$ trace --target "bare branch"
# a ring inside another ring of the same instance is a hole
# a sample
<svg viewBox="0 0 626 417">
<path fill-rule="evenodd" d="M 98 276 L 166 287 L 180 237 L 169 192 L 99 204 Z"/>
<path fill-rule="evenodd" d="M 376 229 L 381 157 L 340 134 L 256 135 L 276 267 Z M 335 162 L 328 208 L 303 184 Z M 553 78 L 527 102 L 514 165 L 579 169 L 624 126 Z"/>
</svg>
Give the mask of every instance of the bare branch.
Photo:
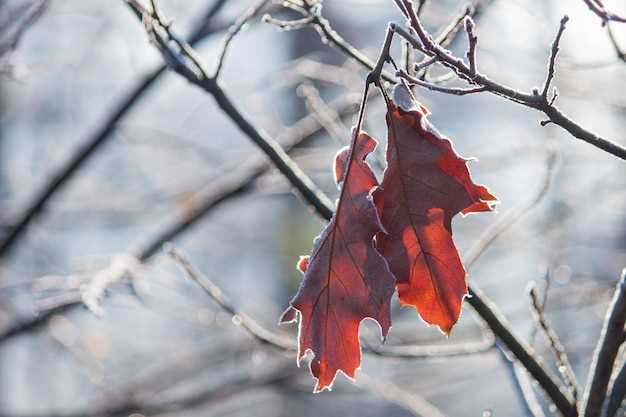
<svg viewBox="0 0 626 417">
<path fill-rule="evenodd" d="M 218 56 L 218 61 L 213 76 L 216 81 L 219 77 L 220 73 L 224 63 L 227 52 L 231 43 L 236 36 L 244 27 L 249 21 L 255 17 L 266 7 L 270 0 L 260 0 L 237 19 L 230 27 L 227 34 L 224 39 L 222 44 L 221 51 Z"/>
<path fill-rule="evenodd" d="M 619 371 L 613 380 L 610 391 L 608 395 L 602 417 L 615 417 L 618 410 L 626 397 L 626 361 L 624 361 Z"/>
<path fill-rule="evenodd" d="M 626 269 L 623 269 L 611 303 L 608 308 L 601 335 L 594 353 L 588 380 L 583 399 L 582 407 L 584 417 L 600 417 L 613 367 L 620 347 L 625 338 L 624 326 L 626 322 Z"/>
<path fill-rule="evenodd" d="M 196 282 L 220 308 L 232 316 L 233 323 L 240 326 L 260 343 L 270 345 L 283 350 L 288 350 L 292 351 L 297 350 L 297 345 L 292 339 L 282 336 L 268 330 L 259 324 L 248 315 L 238 310 L 223 293 L 221 289 L 205 276 L 179 251 L 169 244 L 165 249 L 168 255 L 182 267 L 187 277 Z"/>
<path fill-rule="evenodd" d="M 488 299 L 476 285 L 470 285 L 469 290 L 470 297 L 466 300 L 476 311 L 487 324 L 497 337 L 511 352 L 543 389 L 559 410 L 566 417 L 574 417 L 578 415 L 576 405 L 561 391 L 559 386 L 549 372 L 540 362 L 532 350 L 519 336 L 515 334 L 508 322 L 492 301 Z"/>
<path fill-rule="evenodd" d="M 578 398 L 578 383 L 567 354 L 557 334 L 545 316 L 542 304 L 537 293 L 536 284 L 534 281 L 529 284 L 528 292 L 531 299 L 531 310 L 535 321 L 537 325 L 543 332 L 548 341 L 551 348 L 556 358 L 556 362 L 557 368 L 562 377 L 565 384 L 576 402 Z"/>
<path fill-rule="evenodd" d="M 25 32 L 43 15 L 50 3 L 50 0 L 35 0 L 28 8 L 17 20 L 17 22 L 6 22 L 8 23 L 7 27 L 2 27 L 2 36 L 7 38 L 0 43 L 0 59 L 4 59 L 6 55 L 14 51 L 18 46 Z"/>
<path fill-rule="evenodd" d="M 425 81 L 416 78 L 411 76 L 403 70 L 396 71 L 397 76 L 405 80 L 411 85 L 418 85 L 427 89 L 448 94 L 461 96 L 470 94 L 479 93 L 487 90 L 484 86 L 472 88 L 462 88 L 444 87 Z"/>
<path fill-rule="evenodd" d="M 546 417 L 542 407 L 533 388 L 530 376 L 524 367 L 520 363 L 514 359 L 507 349 L 497 344 L 498 348 L 497 350 L 509 373 L 515 385 L 516 391 L 522 405 L 525 416 L 530 417 Z"/>
<path fill-rule="evenodd" d="M 315 117 L 320 125 L 323 126 L 333 140 L 343 146 L 347 144 L 347 140 L 350 136 L 350 132 L 343 123 L 339 114 L 331 107 L 324 102 L 321 97 L 318 89 L 314 87 L 312 83 L 308 82 L 304 82 L 297 88 L 296 92 L 305 99 L 306 105 L 311 115 Z"/>
<path fill-rule="evenodd" d="M 615 35 L 612 27 L 611 24 L 607 24 L 607 31 L 611 42 L 618 58 L 623 61 L 626 62 L 626 50 L 622 48 L 619 44 Z"/>
<path fill-rule="evenodd" d="M 547 100 L 548 91 L 551 83 L 554 76 L 556 59 L 559 49 L 560 42 L 567 23 L 569 19 L 569 16 L 565 16 L 560 20 L 560 25 L 552 45 L 551 52 L 549 59 L 548 70 L 546 80 L 541 94 L 544 99 Z"/>
<path fill-rule="evenodd" d="M 601 18 L 603 26 L 612 21 L 617 22 L 626 23 L 626 16 L 617 15 L 606 9 L 604 5 L 602 0 L 583 0 L 590 10 L 594 13 Z"/>
<path fill-rule="evenodd" d="M 465 28 L 468 38 L 468 50 L 466 54 L 469 63 L 470 69 L 470 75 L 474 76 L 477 72 L 476 63 L 476 50 L 478 38 L 475 32 L 475 24 L 473 20 L 470 16 L 467 16 L 464 21 L 465 23 Z"/>
</svg>

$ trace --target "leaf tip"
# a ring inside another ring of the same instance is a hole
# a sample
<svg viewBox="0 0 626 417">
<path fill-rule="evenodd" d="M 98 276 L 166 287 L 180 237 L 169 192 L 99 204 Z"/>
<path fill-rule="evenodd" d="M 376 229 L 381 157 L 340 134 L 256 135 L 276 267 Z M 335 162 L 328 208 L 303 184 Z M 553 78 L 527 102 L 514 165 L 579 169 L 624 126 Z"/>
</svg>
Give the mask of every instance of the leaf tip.
<svg viewBox="0 0 626 417">
<path fill-rule="evenodd" d="M 296 321 L 297 321 L 297 316 L 298 312 L 293 306 L 289 306 L 283 313 L 281 316 L 279 320 L 279 324 L 285 324 L 292 323 Z"/>
<path fill-rule="evenodd" d="M 308 255 L 304 256 L 300 256 L 299 261 L 298 261 L 296 266 L 299 271 L 303 273 L 305 273 L 308 266 L 309 261 L 310 257 L 311 256 Z"/>
<path fill-rule="evenodd" d="M 347 168 L 347 164 L 349 156 L 350 150 L 348 147 L 344 147 L 339 150 L 335 156 L 334 163 L 334 176 L 335 182 L 338 186 L 344 181 L 345 173 Z"/>
</svg>

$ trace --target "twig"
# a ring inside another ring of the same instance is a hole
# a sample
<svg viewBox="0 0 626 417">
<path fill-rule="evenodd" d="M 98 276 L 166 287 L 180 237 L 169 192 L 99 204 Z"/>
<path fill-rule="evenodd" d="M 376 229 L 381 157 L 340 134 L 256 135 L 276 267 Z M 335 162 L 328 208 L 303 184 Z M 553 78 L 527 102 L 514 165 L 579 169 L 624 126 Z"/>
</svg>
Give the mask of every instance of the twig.
<svg viewBox="0 0 626 417">
<path fill-rule="evenodd" d="M 434 41 L 441 46 L 445 48 L 448 47 L 468 17 L 475 18 L 477 14 L 482 10 L 483 6 L 480 6 L 485 2 L 479 1 L 464 7 L 458 15 L 450 21 L 450 23 L 435 37 Z"/>
<path fill-rule="evenodd" d="M 514 383 L 517 394 L 524 409 L 525 415 L 531 417 L 546 417 L 542 407 L 538 400 L 532 385 L 531 379 L 528 373 L 522 365 L 511 357 L 510 352 L 497 343 L 497 350 L 509 373 Z"/>
<path fill-rule="evenodd" d="M 279 335 L 266 329 L 246 314 L 238 310 L 226 297 L 218 286 L 217 286 L 197 269 L 183 254 L 171 245 L 167 245 L 165 250 L 168 255 L 181 266 L 188 277 L 199 285 L 220 308 L 232 316 L 233 323 L 240 326 L 260 343 L 270 345 L 285 350 L 293 351 L 298 349 L 294 340 Z"/>
<path fill-rule="evenodd" d="M 348 42 L 332 27 L 327 19 L 322 16 L 322 10 L 320 2 L 315 4 L 306 4 L 298 10 L 304 18 L 296 21 L 282 21 L 274 18 L 269 15 L 264 16 L 264 21 L 268 23 L 276 25 L 282 29 L 299 29 L 311 25 L 317 29 L 324 40 L 327 40 L 330 44 L 368 69 L 372 70 L 375 64 L 364 54 Z M 394 77 L 384 71 L 381 76 L 387 81 L 392 82 L 396 81 Z"/>
<path fill-rule="evenodd" d="M 554 379 L 538 360 L 533 351 L 521 338 L 514 333 L 509 323 L 492 301 L 488 299 L 476 285 L 470 285 L 469 290 L 470 297 L 466 300 L 476 311 L 487 324 L 497 337 L 533 377 L 543 389 L 548 396 L 554 403 L 558 410 L 566 417 L 574 417 L 578 415 L 575 404 L 561 391 L 559 386 Z"/>
<path fill-rule="evenodd" d="M 407 41 L 403 41 L 401 45 L 402 47 L 401 51 L 402 57 L 402 67 L 407 74 L 412 75 L 415 68 L 417 68 L 417 64 L 412 67 L 412 62 L 414 61 L 413 56 L 413 50 Z"/>
<path fill-rule="evenodd" d="M 626 320 L 626 269 L 623 269 L 611 303 L 608 308 L 601 335 L 595 350 L 583 399 L 582 408 L 584 417 L 597 417 L 601 415 L 603 403 L 605 399 L 609 381 L 613 370 L 614 363 L 621 345 L 624 341 L 625 335 L 624 327 Z"/>
<path fill-rule="evenodd" d="M 25 32 L 43 15 L 50 3 L 50 0 L 37 0 L 30 5 L 23 15 L 19 17 L 16 26 L 11 26 L 14 22 L 8 22 L 8 27 L 2 29 L 3 31 L 12 32 L 10 35 L 3 34 L 3 37 L 7 38 L 5 41 L 0 43 L 0 59 L 2 59 L 8 54 L 14 51 L 18 46 Z"/>
<path fill-rule="evenodd" d="M 328 106 L 322 99 L 318 90 L 309 82 L 304 82 L 297 88 L 296 92 L 305 99 L 306 105 L 311 115 L 313 115 L 321 126 L 326 130 L 332 139 L 342 146 L 346 145 L 347 140 L 350 136 L 348 129 L 343 123 L 339 114 L 333 108 Z"/>
<path fill-rule="evenodd" d="M 462 88 L 444 87 L 425 81 L 416 78 L 411 76 L 403 70 L 396 71 L 397 76 L 407 81 L 411 85 L 418 85 L 422 87 L 426 88 L 430 90 L 449 94 L 461 96 L 471 94 L 478 93 L 486 91 L 486 87 L 482 86 L 473 88 Z"/>
<path fill-rule="evenodd" d="M 614 379 L 606 401 L 605 408 L 602 414 L 602 417 L 615 417 L 618 410 L 626 397 L 626 361 L 624 361 L 619 371 Z"/>
<path fill-rule="evenodd" d="M 470 71 L 470 75 L 474 76 L 477 72 L 476 63 L 476 50 L 478 38 L 475 33 L 475 24 L 471 17 L 467 16 L 464 21 L 465 23 L 465 28 L 468 38 L 468 50 L 466 54 L 469 63 Z"/>
<path fill-rule="evenodd" d="M 602 0 L 583 0 L 590 10 L 594 13 L 601 18 L 603 26 L 607 24 L 611 21 L 617 22 L 626 23 L 626 16 L 618 15 L 607 10 L 604 5 Z"/>
<path fill-rule="evenodd" d="M 559 45 L 567 23 L 569 19 L 569 16 L 564 16 L 561 21 L 560 25 L 552 45 L 551 49 L 551 53 L 549 59 L 548 70 L 546 80 L 541 94 L 544 100 L 548 101 L 547 97 L 549 88 L 555 73 L 555 68 L 556 58 L 559 51 Z"/>
<path fill-rule="evenodd" d="M 492 351 L 495 345 L 495 339 L 489 331 L 481 341 L 469 342 L 447 345 L 399 345 L 395 346 L 386 344 L 379 347 L 371 346 L 364 346 L 364 351 L 370 354 L 387 358 L 395 358 L 412 359 L 421 358 L 425 359 L 430 358 L 453 357 L 462 356 L 471 356 Z"/>
<path fill-rule="evenodd" d="M 626 62 L 626 50 L 622 49 L 622 47 L 620 46 L 614 33 L 611 24 L 607 24 L 607 32 L 616 54 L 619 59 L 625 62 Z"/>
<path fill-rule="evenodd" d="M 566 352 L 555 331 L 545 316 L 537 291 L 535 282 L 534 281 L 529 284 L 528 290 L 531 301 L 531 310 L 535 321 L 537 325 L 543 332 L 548 341 L 551 348 L 556 358 L 557 369 L 562 376 L 565 384 L 576 402 L 578 398 L 578 383 L 572 367 Z"/>
<path fill-rule="evenodd" d="M 436 57 L 432 57 L 430 58 L 426 58 L 420 62 L 419 63 L 415 63 L 414 67 L 414 71 L 418 72 L 419 71 L 426 68 L 430 67 L 433 64 L 437 62 L 437 61 Z"/>
<path fill-rule="evenodd" d="M 418 4 L 416 10 L 417 15 L 420 16 L 423 11 L 428 1 L 429 0 L 418 0 Z"/>
<path fill-rule="evenodd" d="M 545 312 L 547 307 L 548 295 L 550 289 L 551 283 L 551 273 L 550 268 L 547 268 L 543 279 L 544 283 L 544 287 L 542 292 L 542 296 L 541 300 L 539 304 L 541 311 Z M 537 325 L 531 328 L 529 336 L 529 341 L 530 345 L 534 347 L 535 341 L 536 336 L 538 332 Z"/>
<path fill-rule="evenodd" d="M 166 70 L 168 66 L 162 65 L 146 76 L 119 101 L 112 113 L 95 133 L 83 142 L 64 165 L 57 171 L 50 175 L 50 179 L 34 197 L 27 207 L 21 211 L 21 215 L 12 227 L 6 237 L 0 241 L 0 260 L 15 245 L 24 234 L 30 224 L 43 210 L 50 200 L 76 173 L 109 139 L 116 126 L 140 100 L 149 90 Z M 213 26 L 211 22 L 214 17 L 226 2 L 226 0 L 218 0 L 208 9 L 204 17 L 192 31 L 189 41 L 192 45 L 221 29 L 219 25 Z"/>
<path fill-rule="evenodd" d="M 230 27 L 223 41 L 220 54 L 219 52 L 216 68 L 212 77 L 213 79 L 217 80 L 219 76 L 224 63 L 227 52 L 231 43 L 236 36 L 244 27 L 248 22 L 256 16 L 266 7 L 270 0 L 260 0 L 237 19 Z"/>
</svg>

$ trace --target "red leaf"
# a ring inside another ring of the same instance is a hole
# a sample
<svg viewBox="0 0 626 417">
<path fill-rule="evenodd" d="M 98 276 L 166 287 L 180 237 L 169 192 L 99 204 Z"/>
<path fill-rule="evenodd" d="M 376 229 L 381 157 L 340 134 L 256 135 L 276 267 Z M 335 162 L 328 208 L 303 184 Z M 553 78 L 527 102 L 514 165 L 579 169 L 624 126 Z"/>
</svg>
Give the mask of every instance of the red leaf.
<svg viewBox="0 0 626 417">
<path fill-rule="evenodd" d="M 376 147 L 376 141 L 365 133 L 360 133 L 356 139 L 352 158 L 348 147 L 339 152 L 335 160 L 336 181 L 341 185 L 341 192 L 335 215 L 315 241 L 311 256 L 301 258 L 297 266 L 305 274 L 299 290 L 280 322 L 296 321 L 299 311 L 299 362 L 309 349 L 314 355 L 311 365 L 311 372 L 317 380 L 315 392 L 330 388 L 338 370 L 352 378 L 360 364 L 361 353 L 358 333 L 360 322 L 367 317 L 379 322 L 383 338 L 387 335 L 390 325 L 390 299 L 394 291 L 394 280 L 385 261 L 373 246 L 373 236 L 382 230 L 370 193 L 377 184 L 376 178 L 364 158 Z"/>
<path fill-rule="evenodd" d="M 458 213 L 468 213 L 493 210 L 496 199 L 484 186 L 474 184 L 469 173 L 466 159 L 459 156 L 448 139 L 442 138 L 430 125 L 426 118 L 427 110 L 415 102 L 410 92 L 401 83 L 394 88 L 393 101 L 388 104 L 387 123 L 388 127 L 387 166 L 381 186 L 374 193 L 374 198 L 383 226 L 388 234 L 380 233 L 376 236 L 377 247 L 387 261 L 396 279 L 400 302 L 405 305 L 414 306 L 424 321 L 438 326 L 447 335 L 460 316 L 462 300 L 467 293 L 466 273 L 452 239 L 451 220 Z"/>
</svg>

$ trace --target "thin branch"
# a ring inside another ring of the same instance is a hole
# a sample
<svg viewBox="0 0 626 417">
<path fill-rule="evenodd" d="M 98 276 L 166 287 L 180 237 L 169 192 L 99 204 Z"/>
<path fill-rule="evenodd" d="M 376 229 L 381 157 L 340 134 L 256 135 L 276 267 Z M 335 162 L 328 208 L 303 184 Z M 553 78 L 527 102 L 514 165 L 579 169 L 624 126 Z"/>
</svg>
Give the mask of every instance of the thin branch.
<svg viewBox="0 0 626 417">
<path fill-rule="evenodd" d="M 561 21 L 560 25 L 552 45 L 551 49 L 551 53 L 549 59 L 548 70 L 546 80 L 541 94 L 545 101 L 547 99 L 548 91 L 553 78 L 555 73 L 555 68 L 556 58 L 559 51 L 559 45 L 567 23 L 569 19 L 569 16 L 564 16 Z"/>
<path fill-rule="evenodd" d="M 624 49 L 620 46 L 614 33 L 611 24 L 607 24 L 607 32 L 616 54 L 619 59 L 625 62 L 626 62 L 626 50 Z"/>
<path fill-rule="evenodd" d="M 604 5 L 602 0 L 583 0 L 590 10 L 594 13 L 601 18 L 603 26 L 612 21 L 617 22 L 626 23 L 626 16 L 622 16 L 614 13 L 606 9 Z"/>
<path fill-rule="evenodd" d="M 343 123 L 339 114 L 331 107 L 327 105 L 321 97 L 318 89 L 314 87 L 312 83 L 308 82 L 304 82 L 298 87 L 296 91 L 298 95 L 303 97 L 310 114 L 314 116 L 318 122 L 326 131 L 334 141 L 343 146 L 347 144 L 347 140 L 350 136 L 349 130 Z"/>
<path fill-rule="evenodd" d="M 79 169 L 83 167 L 86 162 L 112 137 L 112 133 L 118 124 L 148 92 L 155 83 L 166 70 L 168 66 L 162 65 L 147 75 L 141 80 L 116 104 L 112 113 L 92 135 L 80 145 L 67 162 L 57 171 L 51 174 L 49 180 L 34 197 L 11 228 L 7 236 L 0 241 L 0 259 L 5 256 L 24 234 L 31 222 L 41 214 L 50 200 L 65 184 L 71 180 Z M 222 29 L 223 25 L 213 24 L 213 19 L 227 0 L 217 0 L 208 10 L 192 31 L 188 41 L 193 45 Z"/>
<path fill-rule="evenodd" d="M 531 417 L 546 417 L 542 407 L 537 397 L 532 385 L 532 381 L 529 374 L 523 366 L 511 356 L 510 352 L 504 347 L 497 343 L 497 350 L 509 373 L 514 383 L 516 392 L 520 400 L 525 415 Z"/>
<path fill-rule="evenodd" d="M 213 76 L 216 81 L 218 79 L 226 57 L 229 47 L 233 40 L 249 21 L 255 17 L 266 7 L 270 0 L 260 0 L 237 19 L 230 27 L 227 34 L 224 39 L 222 44 L 221 51 L 218 56 L 218 61 Z"/>
<path fill-rule="evenodd" d="M 297 351 L 297 345 L 293 339 L 280 335 L 268 330 L 258 323 L 248 315 L 242 312 L 224 295 L 222 290 L 203 274 L 179 251 L 171 245 L 167 245 L 165 252 L 182 267 L 187 277 L 197 283 L 216 304 L 223 310 L 231 315 L 233 323 L 239 326 L 243 329 L 261 344 L 270 345 L 283 350 L 293 351 Z"/>
<path fill-rule="evenodd" d="M 513 331 L 511 326 L 493 302 L 486 297 L 484 293 L 475 285 L 470 285 L 469 290 L 470 297 L 466 300 L 476 311 L 494 333 L 499 340 L 506 346 L 521 364 L 533 377 L 543 389 L 548 396 L 554 403 L 558 410 L 566 417 L 574 417 L 578 415 L 576 406 L 561 389 L 547 369 L 542 365 L 532 349 L 517 335 Z"/>
<path fill-rule="evenodd" d="M 33 2 L 23 14 L 17 20 L 16 24 L 15 21 L 7 22 L 7 27 L 2 29 L 5 33 L 1 34 L 7 38 L 4 42 L 0 42 L 0 59 L 2 59 L 8 54 L 16 50 L 25 32 L 43 15 L 50 3 L 50 0 L 38 0 Z M 8 35 L 5 32 L 13 32 Z"/>
<path fill-rule="evenodd" d="M 418 16 L 421 15 L 428 1 L 429 0 L 418 0 L 418 4 L 416 10 L 416 12 Z"/>
<path fill-rule="evenodd" d="M 613 381 L 610 389 L 602 416 L 603 417 L 615 417 L 626 396 L 626 361 L 624 361 L 619 371 Z"/>
<path fill-rule="evenodd" d="M 442 47 L 447 48 L 451 43 L 468 17 L 476 17 L 476 15 L 481 9 L 480 3 L 483 3 L 479 1 L 466 6 L 452 19 L 448 25 L 443 28 L 439 34 L 435 36 L 434 41 Z"/>
<path fill-rule="evenodd" d="M 620 347 L 624 342 L 625 334 L 624 327 L 626 320 L 626 269 L 623 269 L 611 303 L 608 308 L 601 335 L 594 353 L 588 380 L 583 399 L 582 407 L 584 417 L 600 417 L 613 367 Z"/>
<path fill-rule="evenodd" d="M 444 87 L 434 84 L 430 82 L 424 81 L 411 76 L 404 70 L 400 70 L 396 72 L 397 76 L 405 80 L 411 85 L 418 85 L 427 89 L 448 94 L 461 96 L 465 95 L 478 93 L 486 91 L 486 87 L 482 86 L 471 88 L 464 88 Z"/>
<path fill-rule="evenodd" d="M 414 64 L 414 71 L 417 72 L 421 70 L 429 67 L 433 64 L 437 62 L 437 60 L 434 56 L 430 58 L 426 58 L 420 62 Z"/>
<path fill-rule="evenodd" d="M 412 63 L 414 60 L 413 55 L 414 49 L 404 40 L 401 45 L 402 49 L 401 50 L 401 57 L 402 67 L 407 74 L 412 75 L 414 70 L 415 66 L 412 67 Z"/>
<path fill-rule="evenodd" d="M 413 359 L 422 358 L 422 359 L 433 358 L 467 356 L 471 356 L 492 351 L 495 346 L 495 339 L 491 333 L 485 333 L 484 339 L 479 341 L 470 341 L 456 344 L 444 345 L 399 345 L 395 346 L 386 344 L 379 347 L 371 346 L 364 346 L 364 351 L 373 355 L 388 358 Z"/>
<path fill-rule="evenodd" d="M 300 29 L 304 27 L 312 25 L 316 28 L 324 40 L 329 42 L 333 46 L 346 55 L 357 61 L 368 70 L 373 70 L 375 65 L 368 57 L 348 42 L 334 29 L 326 18 L 322 14 L 322 8 L 320 3 L 308 4 L 300 10 L 304 20 L 296 21 L 298 24 L 291 29 Z M 283 29 L 290 29 L 285 26 L 290 21 L 284 22 L 267 15 L 264 19 L 266 22 L 277 25 Z M 390 73 L 382 72 L 383 79 L 390 82 L 396 82 L 396 80 Z"/>
<path fill-rule="evenodd" d="M 477 72 L 476 61 L 476 50 L 478 38 L 475 33 L 475 24 L 473 20 L 469 15 L 464 20 L 465 24 L 465 28 L 468 38 L 468 50 L 466 56 L 468 59 L 470 70 L 470 75 L 474 76 Z"/>
<path fill-rule="evenodd" d="M 578 383 L 572 367 L 565 349 L 559 339 L 558 335 L 545 316 L 541 301 L 538 296 L 535 281 L 530 283 L 528 291 L 531 301 L 530 307 L 536 324 L 543 332 L 548 341 L 551 348 L 555 356 L 557 368 L 562 377 L 565 384 L 572 395 L 574 401 L 578 401 Z"/>
</svg>

